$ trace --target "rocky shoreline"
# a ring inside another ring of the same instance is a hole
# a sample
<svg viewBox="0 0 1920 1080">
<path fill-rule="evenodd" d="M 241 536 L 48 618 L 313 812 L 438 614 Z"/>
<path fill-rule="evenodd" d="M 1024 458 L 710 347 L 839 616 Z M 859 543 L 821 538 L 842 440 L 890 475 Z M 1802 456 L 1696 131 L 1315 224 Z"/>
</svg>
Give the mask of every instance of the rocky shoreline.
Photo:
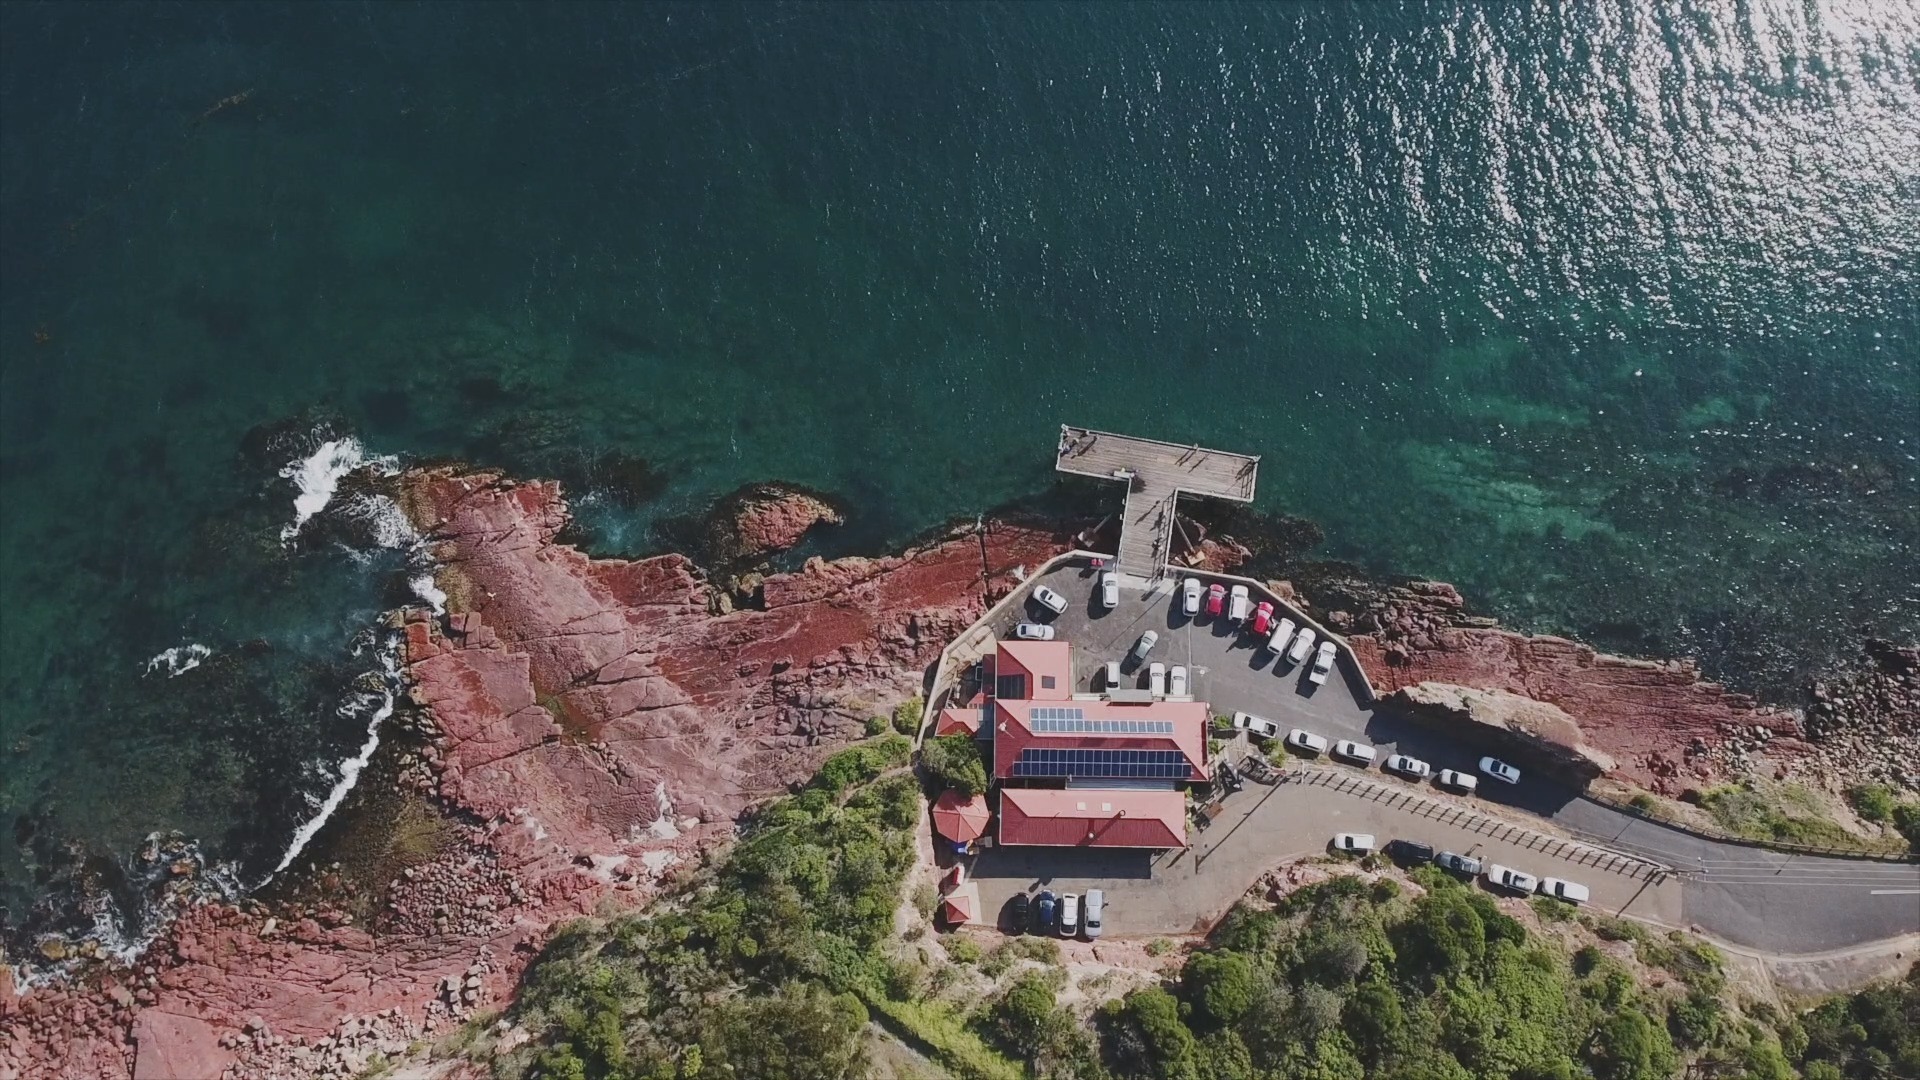
<svg viewBox="0 0 1920 1080">
<path fill-rule="evenodd" d="M 682 555 L 593 560 L 561 540 L 569 518 L 559 486 L 449 466 L 414 470 L 391 480 L 392 492 L 433 547 L 446 614 L 413 608 L 397 614 L 412 702 L 391 721 L 397 732 L 363 782 L 367 804 L 338 823 L 293 885 L 236 905 L 207 903 L 184 912 L 133 966 L 99 965 L 82 979 L 18 995 L 0 974 L 0 1080 L 48 1075 L 113 1078 L 346 1076 L 509 1000 L 520 975 L 556 924 L 604 905 L 641 906 L 730 837 L 741 812 L 808 775 L 832 748 L 865 734 L 867 721 L 915 694 L 942 646 L 1042 561 L 1080 541 L 1069 529 L 991 521 L 952 531 L 888 558 L 811 559 L 796 573 L 772 573 L 763 561 L 839 515 L 815 492 L 762 484 L 725 499 L 709 531 L 708 550 L 730 553 L 709 571 Z M 1702 681 L 1689 665 L 1610 658 L 1567 639 L 1522 636 L 1471 615 L 1451 586 L 1322 573 L 1293 583 L 1314 613 L 1346 633 L 1382 692 L 1435 680 L 1520 695 L 1560 708 L 1628 780 L 1667 791 L 1724 775 L 1757 742 L 1781 769 L 1822 759 L 1797 717 Z M 1848 733 L 1863 701 L 1894 731 L 1913 723 L 1912 658 L 1881 680 L 1829 689 L 1813 734 Z M 1192 557 L 1224 569 L 1255 557 L 1246 544 L 1198 535 Z"/>
</svg>

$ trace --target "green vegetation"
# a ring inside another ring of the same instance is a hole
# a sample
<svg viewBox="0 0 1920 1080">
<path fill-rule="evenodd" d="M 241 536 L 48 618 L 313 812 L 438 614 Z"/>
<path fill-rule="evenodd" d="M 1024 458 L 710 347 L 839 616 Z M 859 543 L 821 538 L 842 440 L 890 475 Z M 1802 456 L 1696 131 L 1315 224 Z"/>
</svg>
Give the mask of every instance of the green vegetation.
<svg viewBox="0 0 1920 1080">
<path fill-rule="evenodd" d="M 1892 822 L 1895 828 L 1905 839 L 1912 849 L 1920 851 L 1920 803 L 1908 803 L 1897 804 L 1893 809 Z"/>
<path fill-rule="evenodd" d="M 924 704 L 920 698 L 914 696 L 899 704 L 892 712 L 892 723 L 895 731 L 904 736 L 913 737 L 918 735 L 924 719 Z"/>
<path fill-rule="evenodd" d="M 928 739 L 922 745 L 921 762 L 930 780 L 939 788 L 950 788 L 971 795 L 983 794 L 987 790 L 988 780 L 986 763 L 978 741 L 969 735 L 960 734 Z"/>
<path fill-rule="evenodd" d="M 536 1035 L 532 1042 L 495 1061 L 500 1076 L 568 1080 L 743 1080 L 756 1077 L 852 1080 L 866 1075 L 865 1028 L 876 1017 L 963 1077 L 1017 1077 L 1020 1070 L 990 1048 L 944 1005 L 914 1000 L 929 980 L 919 966 L 889 959 L 883 950 L 914 854 L 911 830 L 919 819 L 921 792 L 910 775 L 881 776 L 906 760 L 911 740 L 893 735 L 834 754 L 802 794 L 773 803 L 744 824 L 742 838 L 723 865 L 693 886 L 670 911 L 603 922 L 580 921 L 561 929 L 526 977 L 513 1017 Z"/>
<path fill-rule="evenodd" d="M 1866 783 L 1854 787 L 1848 791 L 1848 797 L 1855 810 L 1863 820 L 1875 823 L 1891 822 L 1896 803 L 1893 791 L 1884 784 Z"/>
<path fill-rule="evenodd" d="M 865 722 L 865 734 L 869 737 L 876 737 L 885 733 L 889 730 L 889 722 L 886 717 L 878 716 L 871 716 Z"/>
<path fill-rule="evenodd" d="M 1799 785 L 1783 785 L 1765 794 L 1748 785 L 1714 788 L 1702 797 L 1701 805 L 1719 825 L 1735 835 L 1758 840 L 1814 846 L 1841 847 L 1861 847 L 1862 841 L 1828 818 L 1814 796 Z"/>
<path fill-rule="evenodd" d="M 1781 1080 L 1874 1080 L 1920 1075 L 1920 967 L 1903 983 L 1830 1000 L 1796 1018 L 1736 996 L 1711 945 L 1613 917 L 1535 902 L 1539 915 L 1602 939 L 1573 953 L 1531 934 L 1487 895 L 1428 866 L 1410 873 L 1419 890 L 1346 876 L 1296 891 L 1273 909 L 1242 905 L 1169 981 L 1099 1005 L 1084 1024 L 1057 997 L 1069 980 L 1055 939 L 1012 937 L 988 953 L 966 936 L 942 939 L 946 954 L 900 945 L 892 929 L 913 857 L 921 794 L 914 778 L 899 771 L 909 740 L 890 734 L 832 756 L 803 792 L 769 805 L 745 822 L 737 847 L 656 913 L 565 925 L 527 974 L 511 1016 L 533 1039 L 492 1059 L 502 1080 L 852 1080 L 869 1075 L 868 1027 L 875 1022 L 961 1080 L 1371 1080 L 1665 1080 L 1683 1075 Z M 474 1023 L 446 1048 L 477 1060 L 489 1027 Z M 1655 989 L 1635 981 L 1641 965 L 1668 971 L 1674 979 Z M 1147 951 L 1162 956 L 1174 943 L 1158 938 Z M 969 993 L 981 975 L 1000 985 Z"/>
<path fill-rule="evenodd" d="M 1414 899 L 1346 877 L 1301 890 L 1272 912 L 1241 908 L 1230 915 L 1208 947 L 1190 957 L 1176 990 L 1141 990 L 1102 1008 L 1098 1018 L 1105 1061 L 1116 1077 L 1221 1078 L 1347 1078 L 1594 1077 L 1609 1080 L 1668 1077 L 1679 1063 L 1663 1001 L 1641 994 L 1619 964 L 1594 956 L 1581 972 L 1558 950 L 1534 939 L 1488 897 L 1443 875 L 1418 873 L 1427 895 Z"/>
</svg>

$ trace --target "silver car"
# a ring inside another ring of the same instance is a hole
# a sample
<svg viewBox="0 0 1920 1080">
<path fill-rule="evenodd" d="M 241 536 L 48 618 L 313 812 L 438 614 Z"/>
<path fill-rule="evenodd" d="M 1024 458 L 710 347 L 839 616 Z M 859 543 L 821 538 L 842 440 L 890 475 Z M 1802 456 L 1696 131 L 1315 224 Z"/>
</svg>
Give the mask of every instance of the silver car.
<svg viewBox="0 0 1920 1080">
<path fill-rule="evenodd" d="M 1431 768 L 1429 764 L 1419 759 L 1403 754 L 1395 754 L 1388 757 L 1383 764 L 1383 770 L 1414 779 L 1424 778 L 1430 774 Z"/>
<path fill-rule="evenodd" d="M 1183 613 L 1190 617 L 1198 615 L 1200 609 L 1202 593 L 1202 585 L 1198 578 L 1189 577 L 1184 580 L 1182 588 L 1182 599 Z"/>
<path fill-rule="evenodd" d="M 1175 665 L 1169 671 L 1168 694 L 1174 697 L 1184 697 L 1190 695 L 1190 685 L 1187 667 L 1180 665 Z"/>
<path fill-rule="evenodd" d="M 1131 654 L 1138 660 L 1144 660 L 1157 644 L 1158 636 L 1157 631 L 1149 630 L 1142 634 Z"/>
<path fill-rule="evenodd" d="M 1100 581 L 1100 593 L 1102 606 L 1108 609 L 1117 607 L 1119 600 L 1119 589 L 1117 574 L 1113 571 L 1109 570 L 1102 573 Z"/>
</svg>

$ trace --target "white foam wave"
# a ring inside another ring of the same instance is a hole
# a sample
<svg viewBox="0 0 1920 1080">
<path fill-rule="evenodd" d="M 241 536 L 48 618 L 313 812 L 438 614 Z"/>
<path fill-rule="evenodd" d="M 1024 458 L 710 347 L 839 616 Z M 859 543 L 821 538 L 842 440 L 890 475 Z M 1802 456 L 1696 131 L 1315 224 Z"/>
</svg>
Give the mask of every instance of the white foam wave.
<svg viewBox="0 0 1920 1080">
<path fill-rule="evenodd" d="M 150 674 L 160 667 L 165 666 L 169 678 L 177 677 L 199 666 L 204 659 L 211 655 L 212 650 L 207 646 L 197 643 L 190 643 L 186 645 L 168 648 L 147 661 L 145 672 Z"/>
<path fill-rule="evenodd" d="M 381 669 L 373 673 L 380 681 L 379 689 L 359 691 L 338 710 L 343 717 L 363 713 L 368 717 L 365 740 L 357 753 L 338 766 L 339 776 L 311 818 L 298 828 L 288 849 L 267 879 L 289 867 L 350 793 L 360 774 L 379 746 L 381 725 L 392 715 L 401 679 L 399 660 L 399 638 L 395 636 L 384 641 L 380 653 Z"/>
<path fill-rule="evenodd" d="M 309 520 L 326 508 L 336 494 L 341 479 L 356 469 L 370 464 L 386 472 L 396 467 L 395 459 L 383 456 L 369 456 L 360 442 L 352 437 L 324 441 L 309 457 L 290 463 L 280 471 L 279 476 L 292 480 L 298 490 L 295 500 L 295 520 L 280 531 L 282 543 L 291 542 Z"/>
<path fill-rule="evenodd" d="M 429 572 L 410 579 L 410 586 L 415 595 L 428 603 L 435 615 L 445 615 L 448 595 L 438 587 L 433 574 Z"/>
</svg>

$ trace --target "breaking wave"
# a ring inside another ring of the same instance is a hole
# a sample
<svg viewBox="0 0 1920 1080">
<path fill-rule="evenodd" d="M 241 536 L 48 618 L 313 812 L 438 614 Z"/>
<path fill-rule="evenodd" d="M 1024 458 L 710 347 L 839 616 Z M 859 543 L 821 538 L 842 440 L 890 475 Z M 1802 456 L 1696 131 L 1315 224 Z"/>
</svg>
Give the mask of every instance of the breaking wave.
<svg viewBox="0 0 1920 1080">
<path fill-rule="evenodd" d="M 266 880 L 288 868 L 330 818 L 354 787 L 361 773 L 379 746 L 381 725 L 392 715 L 401 685 L 400 650 L 402 638 L 389 634 L 377 646 L 379 667 L 362 675 L 357 682 L 361 687 L 337 710 L 341 716 L 365 715 L 366 719 L 366 738 L 356 754 L 338 764 L 338 777 L 311 817 L 297 829 L 287 850 Z"/>
<path fill-rule="evenodd" d="M 164 666 L 169 678 L 176 677 L 198 667 L 205 658 L 211 655 L 212 649 L 196 642 L 169 648 L 146 661 L 145 673 L 150 674 Z"/>
<path fill-rule="evenodd" d="M 369 456 L 358 440 L 349 436 L 324 441 L 306 458 L 296 460 L 280 470 L 279 476 L 293 481 L 297 489 L 294 521 L 281 529 L 280 536 L 283 543 L 291 542 L 309 520 L 324 510 L 334 497 L 343 478 L 358 468 L 371 465 L 386 474 L 398 466 L 395 458 L 385 456 Z"/>
</svg>

